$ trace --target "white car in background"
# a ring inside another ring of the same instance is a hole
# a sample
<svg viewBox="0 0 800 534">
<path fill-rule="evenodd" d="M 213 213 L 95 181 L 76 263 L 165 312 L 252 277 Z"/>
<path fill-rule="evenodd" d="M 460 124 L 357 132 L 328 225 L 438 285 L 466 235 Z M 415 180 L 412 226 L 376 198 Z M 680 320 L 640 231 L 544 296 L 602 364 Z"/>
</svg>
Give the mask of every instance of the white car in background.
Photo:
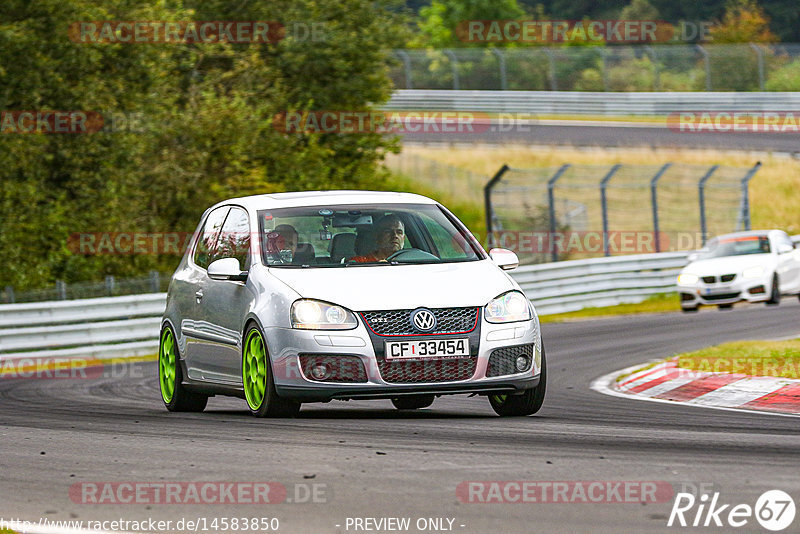
<svg viewBox="0 0 800 534">
<path fill-rule="evenodd" d="M 800 249 L 796 249 L 793 240 L 782 230 L 764 230 L 741 232 L 723 235 L 711 239 L 703 249 L 689 256 L 690 263 L 680 273 L 677 282 L 682 310 L 686 312 L 696 311 L 700 305 L 716 305 L 720 308 L 731 308 L 736 301 L 763 302 L 769 305 L 777 305 L 782 295 L 800 294 Z"/>
</svg>

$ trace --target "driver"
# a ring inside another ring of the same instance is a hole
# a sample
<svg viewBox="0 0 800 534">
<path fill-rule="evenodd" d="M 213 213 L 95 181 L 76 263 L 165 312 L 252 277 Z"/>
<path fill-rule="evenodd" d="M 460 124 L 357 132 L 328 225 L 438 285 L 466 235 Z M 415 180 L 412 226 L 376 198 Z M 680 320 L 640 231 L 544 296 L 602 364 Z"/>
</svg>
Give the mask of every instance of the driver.
<svg viewBox="0 0 800 534">
<path fill-rule="evenodd" d="M 398 216 L 389 214 L 383 217 L 375 223 L 375 249 L 369 254 L 362 256 L 357 256 L 350 259 L 350 261 L 361 263 L 384 261 L 390 256 L 403 248 L 405 237 L 403 221 Z"/>
</svg>

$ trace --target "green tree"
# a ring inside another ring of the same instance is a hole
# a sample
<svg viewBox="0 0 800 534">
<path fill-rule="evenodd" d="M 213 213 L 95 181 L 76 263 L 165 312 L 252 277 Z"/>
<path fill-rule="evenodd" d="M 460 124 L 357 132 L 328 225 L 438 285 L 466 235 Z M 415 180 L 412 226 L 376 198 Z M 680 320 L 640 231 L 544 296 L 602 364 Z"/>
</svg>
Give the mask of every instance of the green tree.
<svg viewBox="0 0 800 534">
<path fill-rule="evenodd" d="M 275 128 L 274 117 L 287 110 L 369 110 L 385 101 L 391 93 L 386 50 L 399 46 L 405 40 L 405 20 L 394 4 L 364 0 L 282 0 L 266 3 L 212 1 L 183 3 L 106 0 L 100 7 L 94 0 L 6 0 L 0 7 L 0 110 L 82 110 L 141 116 L 143 126 L 134 130 L 75 135 L 0 133 L 0 253 L 5 261 L 0 283 L 22 289 L 52 284 L 55 279 L 71 281 L 100 278 L 107 273 L 122 276 L 142 275 L 147 269 L 171 270 L 179 259 L 174 256 L 142 255 L 81 255 L 68 246 L 70 235 L 88 232 L 180 232 L 193 230 L 203 209 L 226 197 L 274 191 L 358 187 L 383 188 L 387 176 L 380 163 L 385 152 L 397 150 L 397 142 L 374 133 L 352 134 L 304 132 L 287 134 Z M 197 20 L 267 20 L 285 23 L 286 38 L 270 44 L 186 43 L 182 44 L 84 43 L 70 41 L 68 30 L 73 22 L 106 20 L 178 21 Z M 302 35 L 296 28 L 317 23 L 322 35 Z"/>
<path fill-rule="evenodd" d="M 436 48 L 445 48 L 453 46 L 463 46 L 467 44 L 458 36 L 459 28 L 468 21 L 479 20 L 516 20 L 526 18 L 525 10 L 518 5 L 517 0 L 433 0 L 430 6 L 425 7 L 420 10 L 420 17 L 419 26 L 421 34 L 413 44 L 430 46 Z M 478 46 L 485 46 L 485 43 L 477 43 Z"/>
<path fill-rule="evenodd" d="M 619 17 L 622 20 L 646 20 L 651 21 L 659 19 L 659 12 L 655 7 L 646 0 L 632 0 L 630 4 L 623 8 Z"/>
</svg>

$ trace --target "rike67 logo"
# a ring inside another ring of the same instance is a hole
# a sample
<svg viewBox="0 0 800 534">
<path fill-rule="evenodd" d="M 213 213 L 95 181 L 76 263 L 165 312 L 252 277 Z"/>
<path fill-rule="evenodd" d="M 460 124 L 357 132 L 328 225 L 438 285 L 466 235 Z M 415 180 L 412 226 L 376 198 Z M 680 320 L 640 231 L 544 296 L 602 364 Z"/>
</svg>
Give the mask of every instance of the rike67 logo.
<svg viewBox="0 0 800 534">
<path fill-rule="evenodd" d="M 772 531 L 782 531 L 791 525 L 795 517 L 796 509 L 794 501 L 790 495 L 780 490 L 771 490 L 762 494 L 756 501 L 755 506 L 747 504 L 739 504 L 733 505 L 720 502 L 720 493 L 716 492 L 711 496 L 703 493 L 698 499 L 691 493 L 677 493 L 668 521 L 667 526 L 693 527 L 726 526 L 738 528 L 749 524 L 754 517 L 762 528 Z"/>
</svg>

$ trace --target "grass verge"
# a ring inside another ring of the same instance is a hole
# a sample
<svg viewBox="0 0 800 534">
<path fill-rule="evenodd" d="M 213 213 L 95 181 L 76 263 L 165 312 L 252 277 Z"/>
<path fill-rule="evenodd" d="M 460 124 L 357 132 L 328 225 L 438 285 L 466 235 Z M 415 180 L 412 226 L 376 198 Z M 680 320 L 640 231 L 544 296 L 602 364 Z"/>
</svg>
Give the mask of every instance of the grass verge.
<svg viewBox="0 0 800 534">
<path fill-rule="evenodd" d="M 540 323 L 555 323 L 588 318 L 595 318 L 645 313 L 654 313 L 679 311 L 680 307 L 678 298 L 675 293 L 667 293 L 654 295 L 639 303 L 621 304 L 615 306 L 586 308 L 578 311 L 556 314 L 540 316 Z"/>
<path fill-rule="evenodd" d="M 701 372 L 724 372 L 738 374 L 795 379 L 800 379 L 800 339 L 783 341 L 744 341 L 727 343 L 688 353 L 678 355 L 678 367 Z"/>
</svg>

